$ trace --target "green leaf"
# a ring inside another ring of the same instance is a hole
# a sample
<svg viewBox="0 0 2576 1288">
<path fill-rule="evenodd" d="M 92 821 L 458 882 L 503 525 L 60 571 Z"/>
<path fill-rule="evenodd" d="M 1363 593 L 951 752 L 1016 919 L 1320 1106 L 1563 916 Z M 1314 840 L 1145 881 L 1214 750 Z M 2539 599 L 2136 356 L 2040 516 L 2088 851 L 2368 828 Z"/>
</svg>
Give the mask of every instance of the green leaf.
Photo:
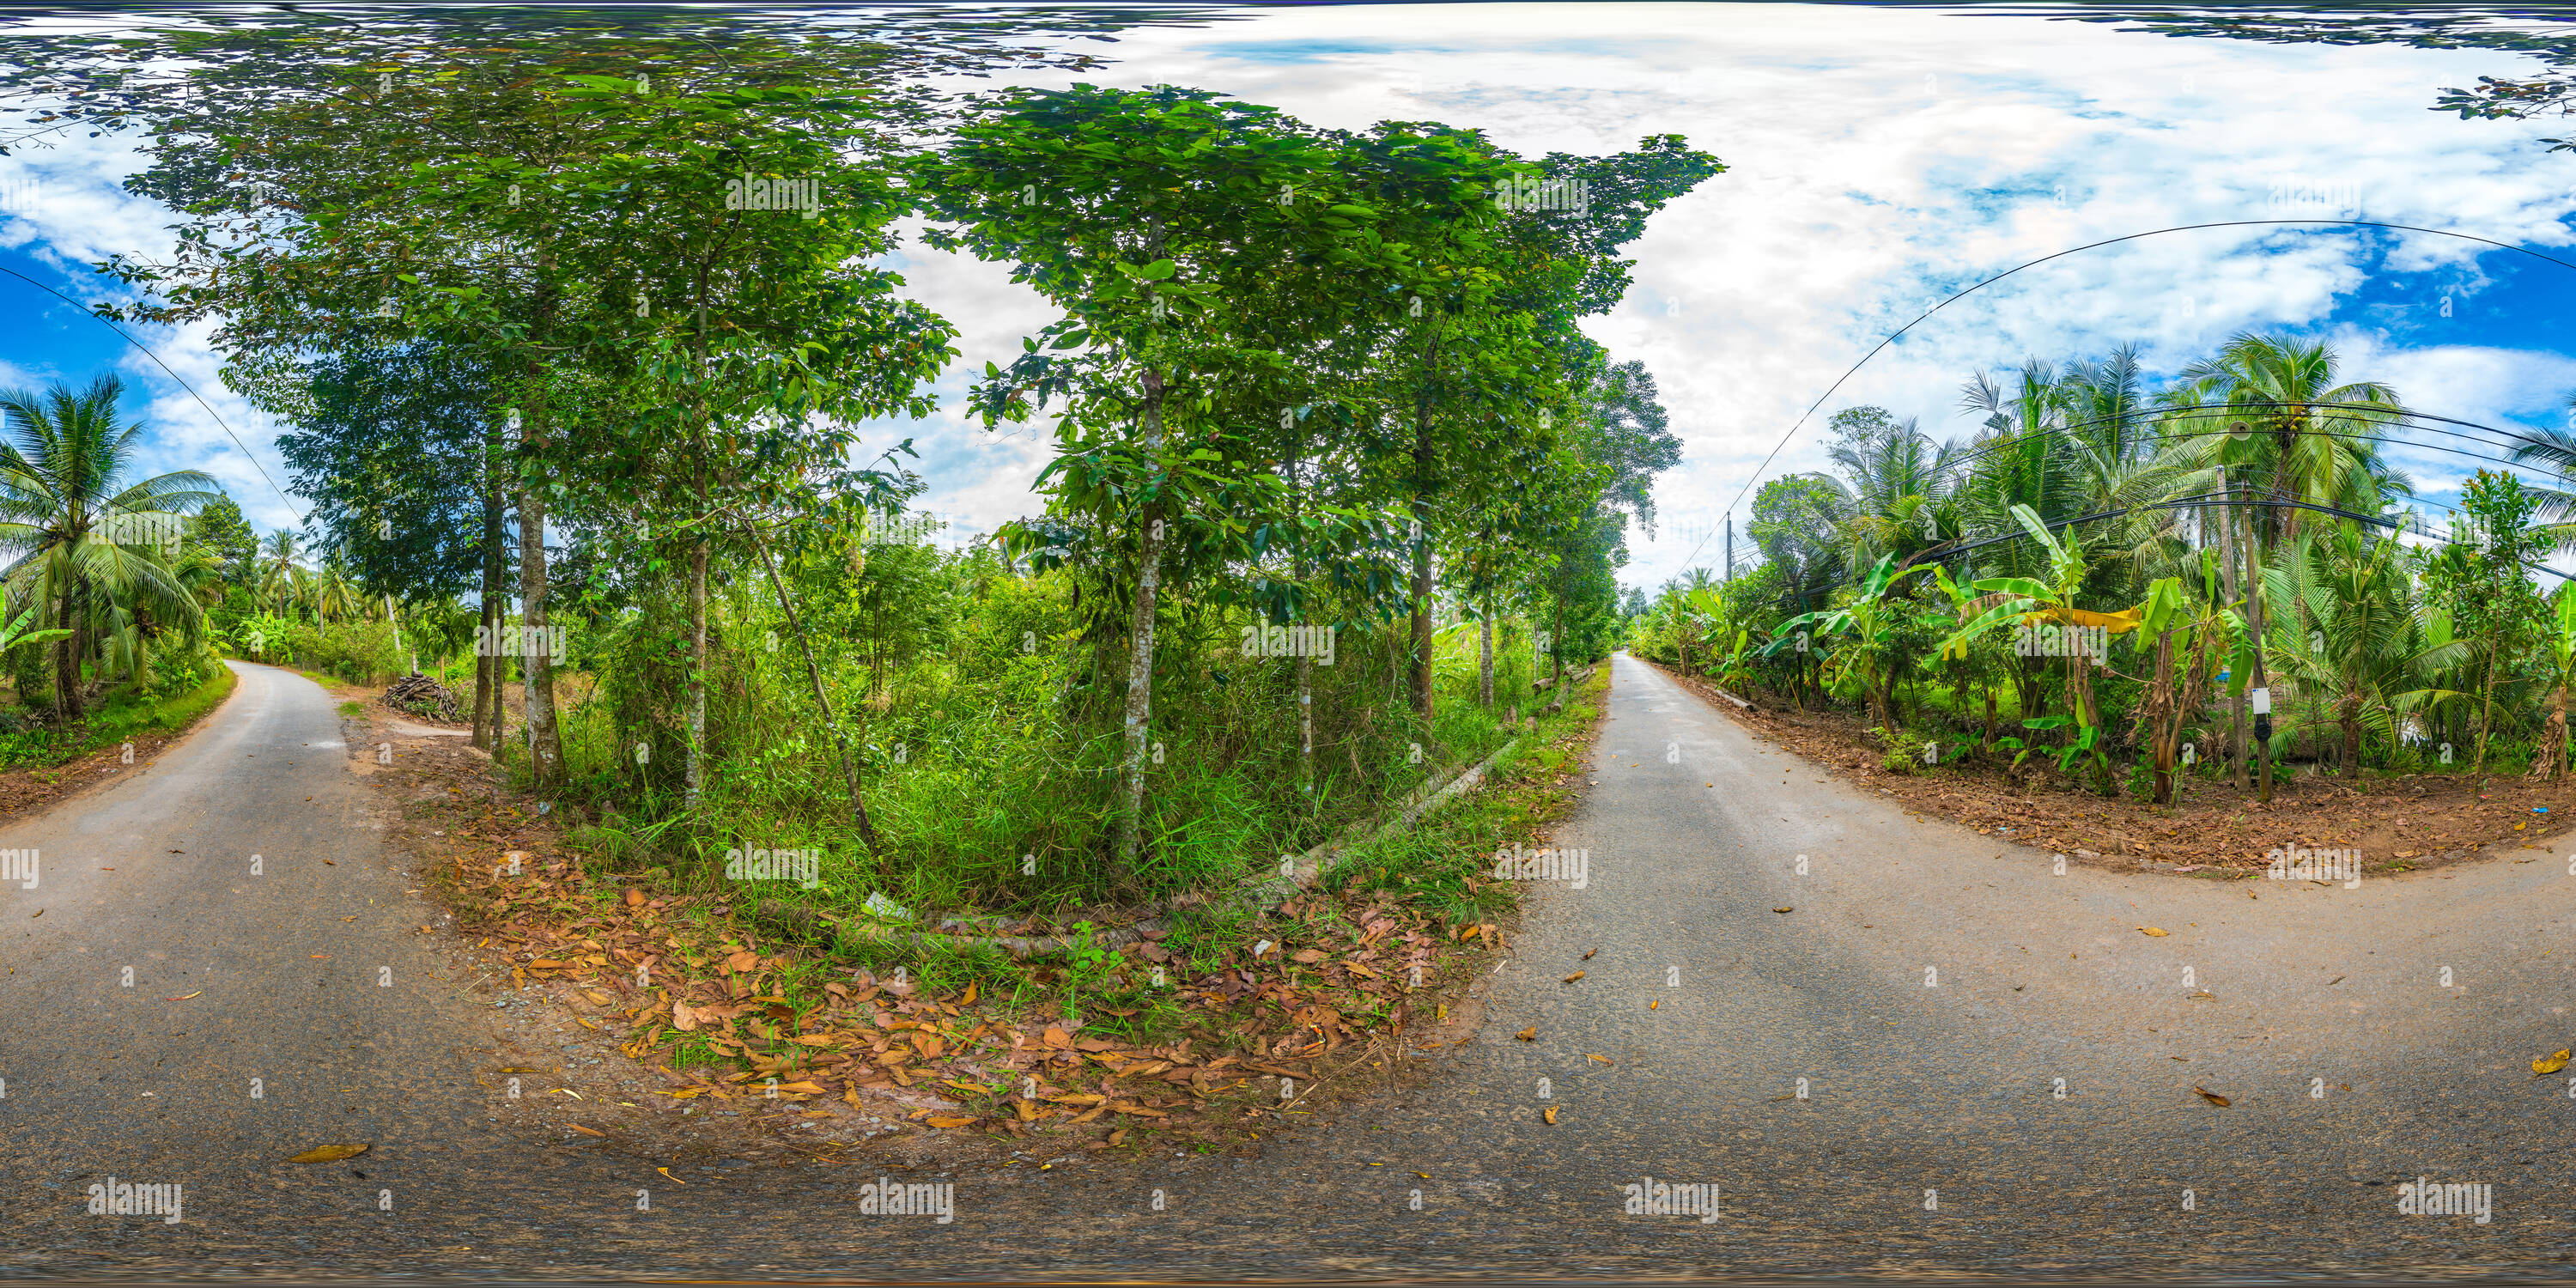
<svg viewBox="0 0 2576 1288">
<path fill-rule="evenodd" d="M 2053 599 L 2053 592 L 2046 584 L 2029 578 L 2010 576 L 1980 579 L 1972 584 L 1976 590 L 1991 593 L 2006 593 L 2044 602 Z"/>
</svg>

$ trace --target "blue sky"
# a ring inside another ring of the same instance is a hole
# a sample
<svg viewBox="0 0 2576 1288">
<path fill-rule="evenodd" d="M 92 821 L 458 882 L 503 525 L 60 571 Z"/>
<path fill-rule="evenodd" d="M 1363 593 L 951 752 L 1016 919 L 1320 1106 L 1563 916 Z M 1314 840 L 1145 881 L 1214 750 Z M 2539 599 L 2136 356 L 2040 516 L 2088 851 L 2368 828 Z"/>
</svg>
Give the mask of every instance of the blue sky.
<svg viewBox="0 0 2576 1288">
<path fill-rule="evenodd" d="M 1636 244 L 1632 297 L 1588 327 L 1619 359 L 1642 358 L 1659 379 L 1686 457 L 1659 487 L 1660 539 L 1633 534 L 1625 583 L 1652 586 L 1691 563 L 1714 563 L 1723 513 L 1797 416 L 1880 338 L 1950 291 L 2024 261 L 2092 241 L 2178 225 L 2233 220 L 2351 218 L 2456 230 L 2576 260 L 2576 162 L 2534 143 L 2565 123 L 2468 122 L 2427 109 L 2440 89 L 2531 67 L 2505 54 L 2181 40 L 2024 16 L 1828 5 L 1379 5 L 1266 11 L 1209 27 L 1132 32 L 1115 45 L 1074 42 L 1119 60 L 1091 82 L 1214 88 L 1341 128 L 1397 117 L 1478 126 L 1520 153 L 1617 151 L 1649 133 L 1679 132 L 1732 167 L 1662 214 Z M 2077 255 L 2025 272 L 1952 305 L 1863 367 L 1794 437 L 1764 477 L 1821 465 L 1821 420 L 1841 406 L 1876 402 L 1944 437 L 1972 431 L 1957 394 L 1972 371 L 2016 368 L 2024 356 L 2093 357 L 2134 339 L 2155 374 L 2170 372 L 2240 329 L 2286 329 L 2331 338 L 2350 377 L 2385 380 L 2422 411 L 2491 424 L 2564 424 L 2576 379 L 2576 271 L 2451 238 L 2353 229 L 2248 227 L 2165 234 Z M 959 413 L 969 377 L 1051 316 L 1004 268 L 917 248 L 895 257 L 912 288 L 965 332 L 932 419 L 870 426 L 870 450 L 913 437 L 932 509 L 974 533 L 1039 507 L 1028 487 L 1047 459 L 1043 432 L 986 433 Z M 288 510 L 201 407 L 112 336 L 16 280 L 0 275 L 0 382 L 122 371 L 153 437 L 149 468 L 203 467 L 224 480 L 263 527 L 291 523 Z M 0 181 L 36 179 L 35 208 L 0 213 L 0 264 L 87 299 L 104 289 L 79 269 L 111 250 L 159 251 L 167 216 L 115 189 L 131 158 L 101 141 L 0 160 Z M 266 420 L 221 388 L 218 360 L 195 331 L 150 339 L 284 481 Z M 2398 449 L 2429 498 L 2447 502 L 2474 461 Z"/>
</svg>

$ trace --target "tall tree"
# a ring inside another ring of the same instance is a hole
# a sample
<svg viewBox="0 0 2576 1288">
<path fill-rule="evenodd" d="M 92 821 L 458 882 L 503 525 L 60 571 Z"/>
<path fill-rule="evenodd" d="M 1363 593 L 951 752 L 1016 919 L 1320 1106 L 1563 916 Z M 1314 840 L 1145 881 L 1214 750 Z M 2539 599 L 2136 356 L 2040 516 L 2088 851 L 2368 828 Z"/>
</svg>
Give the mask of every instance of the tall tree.
<svg viewBox="0 0 2576 1288">
<path fill-rule="evenodd" d="M 926 178 L 939 212 L 957 227 L 934 238 L 1014 265 L 1014 279 L 1032 285 L 1068 314 L 1025 343 L 1026 351 L 1007 371 L 991 364 L 974 397 L 988 423 L 1020 419 L 1059 396 L 1058 457 L 1039 478 L 1063 512 L 1117 533 L 1132 568 L 1123 746 L 1111 850 L 1120 880 L 1131 879 L 1139 863 L 1157 621 L 1167 562 L 1246 547 L 1244 515 L 1265 513 L 1278 482 L 1240 432 L 1208 413 L 1225 381 L 1268 369 L 1272 362 L 1245 350 L 1233 321 L 1240 302 L 1256 298 L 1263 267 L 1377 222 L 1375 210 L 1338 199 L 1331 154 L 1311 131 L 1273 110 L 1173 88 L 1130 91 L 1077 88 L 1006 93 L 989 116 L 969 126 Z M 1370 239 L 1346 237 L 1355 271 L 1368 270 Z"/>
<path fill-rule="evenodd" d="M 142 426 L 117 424 L 124 386 L 116 376 L 103 374 L 83 390 L 57 384 L 40 393 L 24 389 L 0 391 L 0 419 L 12 437 L 0 447 L 0 553 L 11 557 L 4 576 L 19 597 L 50 606 L 54 628 L 74 632 L 55 643 L 55 711 L 72 719 L 84 713 L 82 665 L 94 640 L 93 613 L 116 604 L 146 611 L 164 622 L 196 623 L 200 606 L 163 560 L 174 555 L 182 517 L 222 495 L 213 478 L 198 471 L 177 471 L 128 482 Z"/>
<path fill-rule="evenodd" d="M 187 521 L 188 536 L 209 552 L 222 576 L 237 584 L 248 584 L 257 556 L 259 539 L 256 531 L 245 519 L 238 503 L 226 493 L 207 503 Z"/>
<path fill-rule="evenodd" d="M 912 24 L 917 40 L 872 40 L 824 22 L 791 19 L 741 26 L 722 16 L 557 20 L 552 14 L 390 15 L 362 26 L 299 16 L 145 29 L 48 48 L 7 41 L 11 78 L 35 75 L 106 127 L 142 123 L 153 164 L 129 185 L 191 216 L 170 263 L 117 261 L 112 267 L 155 297 L 124 315 L 162 321 L 222 318 L 214 341 L 229 354 L 361 349 L 394 337 L 464 349 L 493 382 L 492 418 L 515 426 L 509 484 L 519 530 L 520 611 L 530 639 L 543 639 L 547 622 L 547 507 L 579 464 L 580 416 L 603 405 L 596 368 L 634 370 L 636 250 L 607 240 L 632 228 L 610 216 L 668 179 L 693 197 L 718 190 L 741 142 L 765 130 L 801 143 L 817 110 L 866 119 L 854 132 L 881 149 L 935 125 L 945 108 L 924 76 L 1018 62 L 1017 53 L 967 24 Z M 541 791 L 563 782 L 548 657 L 524 657 L 530 748 Z M 642 120 L 675 134 L 714 120 L 726 129 L 703 150 L 620 156 Z M 615 191 L 564 185 L 565 175 L 595 181 L 624 166 L 632 185 Z M 1090 66 L 1088 56 L 1042 55 L 1060 66 Z M 681 174 L 639 175 L 655 165 L 685 167 Z"/>
</svg>

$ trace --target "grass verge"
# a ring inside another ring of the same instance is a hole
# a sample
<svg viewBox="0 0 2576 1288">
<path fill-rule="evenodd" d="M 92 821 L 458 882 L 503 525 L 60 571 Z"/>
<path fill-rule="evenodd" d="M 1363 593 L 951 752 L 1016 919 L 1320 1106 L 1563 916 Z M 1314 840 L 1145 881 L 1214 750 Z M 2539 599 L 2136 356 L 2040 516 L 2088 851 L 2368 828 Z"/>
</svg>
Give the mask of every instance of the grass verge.
<svg viewBox="0 0 2576 1288">
<path fill-rule="evenodd" d="M 237 681 L 230 669 L 222 670 L 195 688 L 155 700 L 108 703 L 73 726 L 0 735 L 0 817 L 46 808 L 70 795 L 148 767 L 158 753 L 229 696 Z"/>
<path fill-rule="evenodd" d="M 892 1121 L 954 1145 L 1032 1143 L 1069 1148 L 1227 1148 L 1413 1074 L 1420 1053 L 1474 1037 L 1451 1013 L 1451 998 L 1503 944 L 1516 890 L 1488 876 L 1495 848 L 1539 838 L 1576 803 L 1581 751 L 1593 735 L 1606 671 L 1577 692 L 1566 711 L 1539 717 L 1480 787 L 1402 831 L 1359 844 L 1313 888 L 1275 908 L 1181 916 L 1173 930 L 1114 950 L 1096 941 L 1105 925 L 1080 920 L 1023 927 L 1072 937 L 1072 951 L 1022 960 L 970 941 L 926 949 L 870 937 L 865 918 L 831 917 L 787 901 L 787 883 L 742 883 L 712 892 L 671 881 L 672 872 L 577 844 L 596 835 L 487 795 L 492 765 L 450 741 L 397 759 L 372 779 L 409 799 L 402 836 L 427 855 L 478 961 L 505 992 L 562 1005 L 659 1085 L 648 1106 L 601 1107 L 591 1132 L 647 1131 L 647 1120 L 706 1108 L 766 1124 L 801 1152 L 829 1155 L 852 1146 L 834 1128 Z"/>
</svg>

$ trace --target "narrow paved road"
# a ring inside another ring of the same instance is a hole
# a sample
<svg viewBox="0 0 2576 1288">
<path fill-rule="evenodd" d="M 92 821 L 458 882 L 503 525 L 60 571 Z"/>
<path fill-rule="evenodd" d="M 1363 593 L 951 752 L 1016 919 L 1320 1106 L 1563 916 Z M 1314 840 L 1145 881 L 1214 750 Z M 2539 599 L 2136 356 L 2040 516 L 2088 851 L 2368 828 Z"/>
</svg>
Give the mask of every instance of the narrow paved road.
<svg viewBox="0 0 2576 1288">
<path fill-rule="evenodd" d="M 2576 1240 L 2562 1143 L 2576 1112 L 2568 1075 L 2534 1079 L 2527 1061 L 2570 1042 L 2569 857 L 2555 852 L 2344 888 L 2099 873 L 1927 822 L 1768 747 L 1645 665 L 1619 656 L 1590 799 L 1558 840 L 1588 850 L 1588 882 L 1535 890 L 1515 952 L 1485 981 L 1486 1035 L 1446 1057 L 1447 1074 L 1339 1128 L 1279 1142 L 1268 1156 L 955 1175 L 955 1221 L 859 1215 L 860 1167 L 763 1171 L 678 1187 L 603 1149 L 532 1144 L 493 1123 L 476 1080 L 463 992 L 409 930 L 433 915 L 377 841 L 326 695 L 293 675 L 250 666 L 229 706 L 146 774 L 0 837 L 43 854 L 39 889 L 0 888 L 11 1021 L 1 1045 L 1 1273 L 262 1275 L 1209 1276 L 2023 1272 L 2231 1276 L 2294 1271 L 2565 1274 Z M 84 1187 L 106 1178 L 186 1184 L 184 1221 L 87 1215 Z M 2396 1185 L 2415 1178 L 2491 1186 L 2491 1218 L 2400 1214 Z M 1719 1216 L 1627 1215 L 1620 1187 L 1644 1179 L 1719 1187 Z M 368 1156 L 317 1168 L 282 1161 L 315 1142 L 374 1139 Z"/>
</svg>

